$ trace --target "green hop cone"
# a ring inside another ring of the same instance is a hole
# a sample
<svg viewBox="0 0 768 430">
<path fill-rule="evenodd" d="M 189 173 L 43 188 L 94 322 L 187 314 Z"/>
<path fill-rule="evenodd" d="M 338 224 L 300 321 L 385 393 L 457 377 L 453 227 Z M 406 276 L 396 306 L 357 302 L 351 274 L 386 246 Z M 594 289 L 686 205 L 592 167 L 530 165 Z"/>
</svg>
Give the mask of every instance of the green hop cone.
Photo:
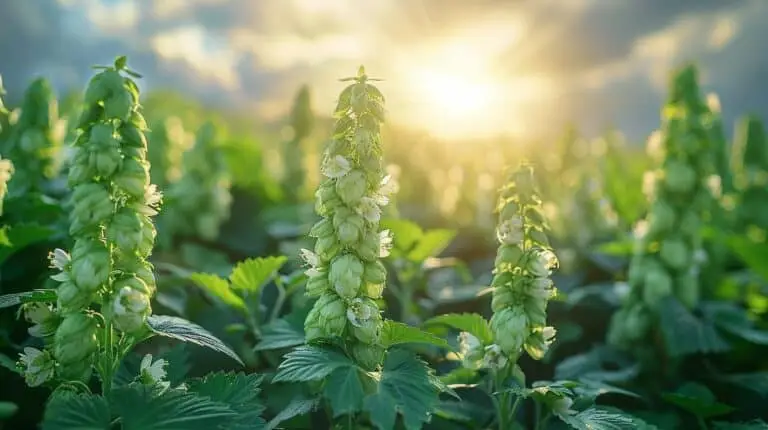
<svg viewBox="0 0 768 430">
<path fill-rule="evenodd" d="M 146 161 L 131 157 L 124 159 L 121 168 L 113 178 L 115 185 L 130 196 L 136 198 L 140 198 L 144 196 L 146 189 L 150 186 L 149 166 Z"/>
<path fill-rule="evenodd" d="M 78 235 L 83 229 L 94 228 L 111 217 L 114 209 L 114 205 L 109 192 L 104 186 L 94 183 L 89 183 L 76 186 L 73 191 L 72 197 L 73 207 L 70 217 L 71 222 L 69 231 L 71 235 Z"/>
<path fill-rule="evenodd" d="M 519 303 L 519 301 L 516 296 L 517 296 L 513 290 L 507 286 L 498 286 L 493 289 L 492 294 L 492 298 L 491 307 L 493 312 L 498 312 L 505 308 L 514 306 Z"/>
<path fill-rule="evenodd" d="M 697 178 L 697 174 L 695 170 L 688 165 L 681 162 L 671 162 L 665 171 L 665 185 L 668 190 L 674 193 L 687 193 L 693 190 L 696 184 Z"/>
<path fill-rule="evenodd" d="M 348 173 L 337 180 L 336 185 L 336 193 L 341 200 L 346 204 L 350 206 L 356 206 L 365 195 L 368 188 L 365 172 L 358 170 L 353 170 Z"/>
<path fill-rule="evenodd" d="M 307 296 L 312 297 L 318 297 L 322 295 L 327 292 L 331 292 L 331 285 L 328 279 L 328 274 L 324 272 L 321 272 L 316 275 L 309 278 L 306 285 L 305 290 Z"/>
<path fill-rule="evenodd" d="M 344 254 L 334 259 L 330 267 L 329 280 L 337 294 L 343 298 L 350 299 L 357 296 L 361 286 L 364 269 L 363 262 L 352 254 Z"/>
<path fill-rule="evenodd" d="M 319 298 L 305 321 L 305 330 L 309 334 L 311 332 L 318 335 L 315 337 L 308 337 L 308 341 L 320 337 L 341 337 L 347 324 L 346 313 L 346 307 L 343 301 L 339 296 L 332 292 L 329 292 L 324 294 Z"/>
<path fill-rule="evenodd" d="M 67 281 L 60 284 L 57 289 L 57 305 L 62 313 L 78 312 L 86 308 L 91 304 L 95 297 L 95 295 L 91 292 L 85 291 L 77 287 L 74 282 Z"/>
<path fill-rule="evenodd" d="M 143 227 L 140 215 L 130 208 L 124 207 L 119 210 L 111 220 L 107 230 L 107 239 L 121 250 L 133 250 L 138 248 L 143 238 Z"/>
<path fill-rule="evenodd" d="M 114 288 L 117 290 L 111 309 L 114 322 L 117 329 L 129 333 L 134 332 L 142 328 L 147 317 L 151 313 L 150 298 L 151 290 L 142 280 L 134 276 L 115 282 Z"/>
<path fill-rule="evenodd" d="M 82 313 L 74 313 L 66 316 L 55 333 L 54 356 L 59 365 L 59 372 L 61 377 L 66 380 L 85 380 L 90 374 L 90 369 L 93 359 L 93 355 L 99 347 L 96 335 L 97 325 L 93 317 Z"/>
<path fill-rule="evenodd" d="M 380 337 L 383 323 L 378 307 L 373 300 L 366 298 L 354 298 L 351 302 L 347 310 L 347 318 L 351 325 L 354 336 L 361 342 L 367 344 L 374 344 L 378 342 Z"/>
<path fill-rule="evenodd" d="M 111 257 L 109 251 L 102 242 L 95 240 L 82 240 L 77 243 L 72 256 L 71 277 L 77 287 L 82 290 L 88 292 L 96 291 L 100 287 L 105 285 L 108 281 L 111 270 Z M 79 244 L 82 248 L 77 248 Z"/>
<path fill-rule="evenodd" d="M 525 342 L 529 334 L 528 318 L 523 309 L 519 307 L 510 307 L 494 313 L 490 321 L 491 328 L 494 334 L 494 338 L 504 352 L 509 355 L 514 355 L 518 354 Z"/>
<path fill-rule="evenodd" d="M 354 343 L 351 349 L 351 353 L 356 362 L 364 369 L 370 371 L 374 371 L 384 359 L 384 357 L 386 350 L 382 347 L 378 345 L 373 345 L 362 343 Z"/>
<path fill-rule="evenodd" d="M 691 254 L 684 241 L 676 238 L 670 238 L 662 240 L 659 254 L 662 261 L 671 268 L 677 270 L 682 270 L 688 267 Z"/>
</svg>

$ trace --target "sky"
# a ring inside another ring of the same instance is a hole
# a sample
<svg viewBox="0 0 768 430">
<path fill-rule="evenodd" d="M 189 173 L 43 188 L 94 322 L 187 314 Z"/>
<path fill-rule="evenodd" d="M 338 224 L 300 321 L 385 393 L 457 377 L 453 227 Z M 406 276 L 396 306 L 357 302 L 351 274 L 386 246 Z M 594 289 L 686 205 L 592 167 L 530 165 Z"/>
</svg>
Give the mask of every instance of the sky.
<svg viewBox="0 0 768 430">
<path fill-rule="evenodd" d="M 377 84 L 387 97 L 387 109 L 391 122 L 426 131 L 442 138 L 492 137 L 501 134 L 534 138 L 554 136 L 568 123 L 574 123 L 587 135 L 596 135 L 608 126 L 616 126 L 632 139 L 642 139 L 657 126 L 669 71 L 690 60 L 700 65 L 702 88 L 719 96 L 727 125 L 748 112 L 768 117 L 768 52 L 763 45 L 768 36 L 768 1 L 764 0 L 160 0 L 0 0 L 0 74 L 12 96 L 37 75 L 47 76 L 58 89 L 83 86 L 93 71 L 89 65 L 110 63 L 117 55 L 127 55 L 131 67 L 143 74 L 142 89 L 168 88 L 184 92 L 212 105 L 234 107 L 254 117 L 274 121 L 285 114 L 299 85 L 310 84 L 315 111 L 330 112 L 342 85 L 337 79 L 354 74 L 361 63 L 370 75 L 385 79 Z"/>
</svg>

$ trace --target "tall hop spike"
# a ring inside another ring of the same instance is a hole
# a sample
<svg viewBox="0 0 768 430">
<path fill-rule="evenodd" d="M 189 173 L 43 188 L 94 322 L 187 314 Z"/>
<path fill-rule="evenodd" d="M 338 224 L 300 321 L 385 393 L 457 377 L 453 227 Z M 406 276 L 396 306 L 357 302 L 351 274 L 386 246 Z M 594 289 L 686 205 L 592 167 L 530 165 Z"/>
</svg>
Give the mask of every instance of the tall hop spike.
<svg viewBox="0 0 768 430">
<path fill-rule="evenodd" d="M 552 270 L 558 266 L 557 259 L 550 246 L 545 232 L 548 228 L 541 209 L 541 201 L 531 165 L 524 164 L 512 173 L 506 186 L 502 187 L 497 208 L 499 215 L 497 238 L 499 243 L 494 270 L 492 304 L 493 315 L 490 321 L 495 343 L 513 363 L 524 349 L 533 359 L 541 359 L 554 339 L 555 329 L 547 325 L 546 312 L 548 301 L 555 295 L 555 289 L 550 277 Z"/>
<path fill-rule="evenodd" d="M 693 66 L 686 66 L 672 78 L 669 99 L 663 110 L 662 129 L 658 132 L 660 168 L 647 174 L 649 185 L 650 211 L 647 219 L 638 225 L 636 232 L 636 246 L 629 270 L 630 293 L 622 307 L 614 316 L 609 330 L 608 341 L 617 346 L 628 348 L 645 338 L 655 321 L 656 312 L 664 299 L 672 295 L 689 308 L 695 307 L 699 299 L 699 271 L 705 255 L 699 228 L 703 220 L 710 216 L 714 208 L 712 195 L 709 184 L 714 173 L 714 163 L 712 155 L 712 135 L 709 130 L 711 114 L 706 103 L 698 92 L 697 73 Z"/>
<path fill-rule="evenodd" d="M 387 204 L 391 188 L 383 166 L 381 148 L 380 125 L 383 121 L 383 96 L 376 87 L 366 82 L 365 74 L 361 72 L 352 84 L 342 91 L 335 111 L 338 118 L 334 130 L 333 139 L 324 153 L 321 169 L 324 179 L 316 191 L 316 212 L 323 218 L 311 228 L 310 235 L 316 239 L 314 251 L 302 250 L 302 256 L 308 268 L 307 294 L 319 298 L 304 322 L 308 341 L 323 338 L 342 338 L 350 352 L 360 364 L 368 368 L 375 368 L 380 364 L 384 351 L 380 344 L 380 337 L 383 321 L 375 300 L 381 298 L 386 277 L 386 270 L 379 259 L 388 256 L 392 238 L 388 230 L 380 231 L 381 207 Z"/>
<path fill-rule="evenodd" d="M 155 215 L 161 197 L 149 180 L 149 165 L 146 160 L 147 147 L 144 135 L 146 124 L 138 106 L 139 92 L 134 81 L 115 68 L 106 68 L 91 79 L 85 94 L 85 107 L 77 126 L 79 134 L 74 144 L 75 153 L 69 171 L 68 181 L 73 191 L 70 218 L 70 232 L 75 242 L 70 253 L 58 249 L 50 254 L 51 266 L 59 271 L 52 278 L 59 282 L 57 307 L 43 309 L 29 307 L 25 309 L 26 317 L 37 325 L 33 332 L 53 341 L 46 346 L 58 364 L 56 374 L 61 379 L 86 381 L 90 376 L 96 352 L 112 345 L 100 345 L 97 329 L 104 329 L 88 309 L 92 303 L 99 302 L 105 321 L 120 332 L 132 333 L 142 328 L 151 310 L 149 303 L 155 289 L 155 281 L 151 265 L 147 260 L 152 251 L 155 233 L 151 217 Z M 29 373 L 35 371 L 30 363 L 25 370 Z M 32 378 L 36 384 L 40 379 Z"/>
<path fill-rule="evenodd" d="M 768 198 L 768 142 L 763 124 L 760 119 L 754 116 L 747 116 L 740 121 L 736 130 L 734 141 L 734 169 L 737 173 L 738 193 L 737 220 L 741 229 L 757 228 L 764 231 L 768 230 L 768 209 L 765 203 Z"/>
</svg>

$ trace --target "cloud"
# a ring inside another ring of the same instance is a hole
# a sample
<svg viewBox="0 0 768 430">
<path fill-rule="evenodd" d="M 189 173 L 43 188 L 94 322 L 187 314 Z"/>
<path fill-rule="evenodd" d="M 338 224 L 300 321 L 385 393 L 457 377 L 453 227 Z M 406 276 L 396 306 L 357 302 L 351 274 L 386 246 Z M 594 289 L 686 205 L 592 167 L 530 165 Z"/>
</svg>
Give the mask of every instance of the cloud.
<svg viewBox="0 0 768 430">
<path fill-rule="evenodd" d="M 496 83 L 487 108 L 485 128 L 500 124 L 512 131 L 544 135 L 573 120 L 588 133 L 596 133 L 612 122 L 638 139 L 656 126 L 669 70 L 691 58 L 701 65 L 705 88 L 719 93 L 728 122 L 746 110 L 768 115 L 768 102 L 760 96 L 768 80 L 768 55 L 761 46 L 768 36 L 768 5 L 760 0 L 651 0 L 637 1 L 595 0 L 486 1 L 440 0 L 258 0 L 29 0 L 0 3 L 0 59 L 0 72 L 11 90 L 25 85 L 33 74 L 46 74 L 57 87 L 83 85 L 91 72 L 88 65 L 108 62 L 117 54 L 127 54 L 133 67 L 144 74 L 143 87 L 169 87 L 217 104 L 253 109 L 255 114 L 277 119 L 284 112 L 301 83 L 313 85 L 316 108 L 329 110 L 340 87 L 335 79 L 352 73 L 360 63 L 387 81 L 381 82 L 393 120 L 417 126 L 448 118 L 435 100 L 425 100 L 435 90 L 432 82 L 422 83 L 433 73 L 437 82 L 449 83 L 484 76 Z"/>
</svg>

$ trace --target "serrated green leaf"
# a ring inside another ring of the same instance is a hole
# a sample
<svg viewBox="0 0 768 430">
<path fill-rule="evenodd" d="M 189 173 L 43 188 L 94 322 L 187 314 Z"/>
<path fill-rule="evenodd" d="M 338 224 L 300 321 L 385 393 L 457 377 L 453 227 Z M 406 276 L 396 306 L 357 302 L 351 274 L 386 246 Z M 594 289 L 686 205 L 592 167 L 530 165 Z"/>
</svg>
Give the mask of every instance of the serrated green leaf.
<svg viewBox="0 0 768 430">
<path fill-rule="evenodd" d="M 430 257 L 435 257 L 444 251 L 455 237 L 458 232 L 454 230 L 442 229 L 433 229 L 425 232 L 412 249 L 408 252 L 407 257 L 410 261 L 421 263 Z"/>
<path fill-rule="evenodd" d="M 10 294 L 0 296 L 0 309 L 19 305 L 24 303 L 39 302 L 55 302 L 57 298 L 56 290 L 40 290 L 36 290 Z"/>
<path fill-rule="evenodd" d="M 233 289 L 245 291 L 252 293 L 258 292 L 275 274 L 287 261 L 287 257 L 283 256 L 272 256 L 263 258 L 253 258 L 242 261 L 237 264 L 230 275 L 230 280 Z"/>
<path fill-rule="evenodd" d="M 317 399 L 294 399 L 267 424 L 265 430 L 273 430 L 281 423 L 295 417 L 309 413 L 315 409 L 319 403 Z"/>
<path fill-rule="evenodd" d="M 565 414 L 556 414 L 561 420 L 573 428 L 579 430 L 635 430 L 638 428 L 632 418 L 625 415 L 614 413 L 598 408 L 590 408 L 573 415 Z"/>
<path fill-rule="evenodd" d="M 14 253 L 24 248 L 29 245 L 43 241 L 49 238 L 55 232 L 51 228 L 35 224 L 20 224 L 10 227 L 3 227 L 6 234 L 6 242 L 10 242 L 12 246 L 6 246 L 0 247 L 0 265 Z"/>
<path fill-rule="evenodd" d="M 747 341 L 759 345 L 768 345 L 768 331 L 753 328 L 753 327 L 746 326 L 724 322 L 718 322 L 717 325 L 722 330 Z"/>
<path fill-rule="evenodd" d="M 669 356 L 677 357 L 694 354 L 708 354 L 724 352 L 730 349 L 730 345 L 719 335 L 713 323 L 699 318 L 693 314 L 674 298 L 670 297 L 663 301 L 660 308 L 660 324 Z"/>
<path fill-rule="evenodd" d="M 388 352 L 376 392 L 366 397 L 363 408 L 369 413 L 372 423 L 380 430 L 391 430 L 394 426 L 397 411 L 401 414 L 406 429 L 420 429 L 429 418 L 430 414 L 438 400 L 438 393 L 431 381 L 429 367 L 414 354 L 408 351 L 395 349 Z"/>
<path fill-rule="evenodd" d="M 244 366 L 243 362 L 233 350 L 212 334 L 200 326 L 182 318 L 172 316 L 152 315 L 147 320 L 147 324 L 154 333 L 158 335 L 175 339 L 209 348 L 227 355 L 235 360 L 240 364 Z"/>
<path fill-rule="evenodd" d="M 304 346 L 298 348 L 284 356 L 284 361 L 279 365 L 277 373 L 272 380 L 272 382 L 290 382 L 309 381 L 323 379 L 336 369 L 347 367 L 356 367 L 355 363 L 346 356 L 334 350 L 313 346 Z"/>
<path fill-rule="evenodd" d="M 254 351 L 259 351 L 286 348 L 302 345 L 305 343 L 305 335 L 302 329 L 297 328 L 288 321 L 284 319 L 279 319 L 262 327 L 262 336 L 260 342 L 254 347 Z"/>
<path fill-rule="evenodd" d="M 247 308 L 242 298 L 233 292 L 228 281 L 214 274 L 200 273 L 193 273 L 188 277 L 192 282 L 215 298 L 219 299 L 224 303 L 237 309 L 243 311 Z"/>
<path fill-rule="evenodd" d="M 428 320 L 423 324 L 426 326 L 436 324 L 440 324 L 449 326 L 458 330 L 465 331 L 475 336 L 485 345 L 493 344 L 493 336 L 488 322 L 485 318 L 478 314 L 470 313 L 463 313 L 461 314 L 454 313 L 450 314 L 443 314 Z"/>
<path fill-rule="evenodd" d="M 707 387 L 697 383 L 686 383 L 675 392 L 671 393 L 662 393 L 662 399 L 683 409 L 696 416 L 704 418 L 708 418 L 729 413 L 736 409 L 728 405 L 717 401 L 713 393 Z"/>
<path fill-rule="evenodd" d="M 111 416 L 109 406 L 105 398 L 101 396 L 86 394 L 79 394 L 68 391 L 60 391 L 52 395 L 45 408 L 43 421 L 41 426 L 43 430 L 107 430 L 111 428 Z"/>
<path fill-rule="evenodd" d="M 161 392 L 154 388 L 141 384 L 133 384 L 118 388 L 112 392 L 112 404 L 121 419 L 123 430 L 209 430 L 213 428 L 226 428 L 233 423 L 237 414 L 227 405 L 193 393 L 172 389 Z"/>
<path fill-rule="evenodd" d="M 394 257 L 401 256 L 405 256 L 421 238 L 423 234 L 422 228 L 415 223 L 404 219 L 383 219 L 380 224 L 382 229 L 389 229 L 393 235 L 393 247 L 392 252 Z"/>
<path fill-rule="evenodd" d="M 324 395 L 330 402 L 334 417 L 354 413 L 361 410 L 363 398 L 365 394 L 363 388 L 358 368 L 354 367 L 344 367 L 336 369 L 332 372 L 326 381 L 324 391 Z"/>
<path fill-rule="evenodd" d="M 446 340 L 436 336 L 431 333 L 423 331 L 418 328 L 410 326 L 406 324 L 389 320 L 385 320 L 384 327 L 382 333 L 381 343 L 383 347 L 388 348 L 395 345 L 410 343 L 419 343 L 432 345 L 443 348 L 452 349 Z"/>
<path fill-rule="evenodd" d="M 209 398 L 214 401 L 226 404 L 238 414 L 234 421 L 227 429 L 232 430 L 260 430 L 265 428 L 266 422 L 261 416 L 266 408 L 260 401 L 258 396 L 261 391 L 260 385 L 263 379 L 261 375 L 253 374 L 215 372 L 200 378 L 191 379 L 188 383 L 188 390 Z"/>
</svg>

